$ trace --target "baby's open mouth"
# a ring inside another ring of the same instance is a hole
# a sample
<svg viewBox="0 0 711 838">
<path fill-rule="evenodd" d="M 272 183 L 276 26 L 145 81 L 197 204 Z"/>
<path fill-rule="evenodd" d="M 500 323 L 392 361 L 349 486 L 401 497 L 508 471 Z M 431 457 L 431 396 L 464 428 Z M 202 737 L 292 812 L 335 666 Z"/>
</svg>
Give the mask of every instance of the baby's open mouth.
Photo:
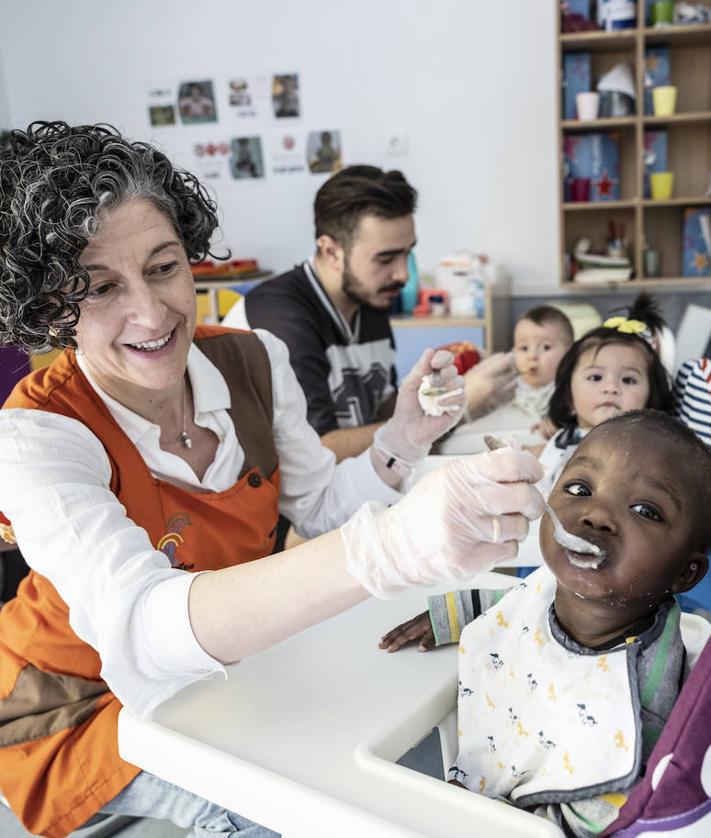
<svg viewBox="0 0 711 838">
<path fill-rule="evenodd" d="M 578 568 L 592 570 L 598 570 L 607 560 L 607 553 L 603 548 L 599 548 L 600 552 L 594 555 L 590 553 L 575 552 L 565 547 L 564 552 L 569 562 L 574 566 Z"/>
</svg>

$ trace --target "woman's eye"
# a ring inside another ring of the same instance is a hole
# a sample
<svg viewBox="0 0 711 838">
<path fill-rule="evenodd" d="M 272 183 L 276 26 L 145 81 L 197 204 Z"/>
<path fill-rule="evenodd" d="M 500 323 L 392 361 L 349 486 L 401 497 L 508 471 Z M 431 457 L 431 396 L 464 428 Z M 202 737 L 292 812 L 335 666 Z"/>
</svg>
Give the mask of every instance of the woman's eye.
<svg viewBox="0 0 711 838">
<path fill-rule="evenodd" d="M 579 482 L 570 482 L 565 487 L 565 491 L 569 494 L 576 496 L 589 496 L 591 493 L 589 489 L 586 485 Z"/>
<path fill-rule="evenodd" d="M 647 503 L 638 503 L 631 506 L 631 509 L 643 518 L 659 522 L 663 522 L 664 518 L 657 508 Z"/>
<path fill-rule="evenodd" d="M 88 293 L 87 297 L 93 299 L 97 299 L 105 296 L 111 291 L 114 286 L 113 283 L 102 283 L 104 284 L 92 286 Z"/>
<path fill-rule="evenodd" d="M 151 274 L 165 275 L 169 275 L 174 271 L 177 266 L 177 261 L 173 261 L 161 264 L 156 266 L 150 270 Z"/>
</svg>

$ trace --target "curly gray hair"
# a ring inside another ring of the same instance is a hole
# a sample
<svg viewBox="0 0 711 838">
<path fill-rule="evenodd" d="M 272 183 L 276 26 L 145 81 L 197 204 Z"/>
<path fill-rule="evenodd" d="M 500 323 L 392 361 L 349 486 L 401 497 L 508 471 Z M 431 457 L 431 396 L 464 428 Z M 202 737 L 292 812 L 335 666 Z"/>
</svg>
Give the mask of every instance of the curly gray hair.
<svg viewBox="0 0 711 838">
<path fill-rule="evenodd" d="M 75 345 L 75 328 L 80 314 L 79 305 L 89 291 L 89 275 L 78 259 L 97 228 L 99 215 L 118 207 L 126 200 L 140 198 L 151 201 L 171 222 L 180 237 L 191 263 L 199 261 L 209 254 L 210 237 L 217 226 L 216 206 L 193 174 L 175 169 L 165 155 L 149 144 L 127 140 L 111 125 L 70 126 L 60 122 L 33 122 L 26 131 L 12 130 L 7 146 L 0 153 L 0 343 L 16 345 L 32 352 Z"/>
</svg>

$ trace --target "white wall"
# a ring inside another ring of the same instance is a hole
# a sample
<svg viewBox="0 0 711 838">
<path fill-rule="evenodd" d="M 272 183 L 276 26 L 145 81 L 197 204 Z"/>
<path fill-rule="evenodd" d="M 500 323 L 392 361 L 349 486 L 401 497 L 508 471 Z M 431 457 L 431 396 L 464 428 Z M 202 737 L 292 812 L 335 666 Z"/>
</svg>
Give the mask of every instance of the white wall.
<svg viewBox="0 0 711 838">
<path fill-rule="evenodd" d="M 554 17 L 557 0 L 363 0 L 201 0 L 122 0 L 118 3 L 89 0 L 0 0 L 0 49 L 9 117 L 15 127 L 38 118 L 114 122 L 135 138 L 155 138 L 183 165 L 193 164 L 189 151 L 196 139 L 223 138 L 242 133 L 224 120 L 216 125 L 151 130 L 147 120 L 146 88 L 154 80 L 220 79 L 251 72 L 300 72 L 304 129 L 341 128 L 346 163 L 365 162 L 403 170 L 420 192 L 418 259 L 422 267 L 430 269 L 444 252 L 461 245 L 485 251 L 512 270 L 518 294 L 555 291 L 557 259 Z M 311 198 L 325 177 L 306 174 L 248 182 L 224 182 L 218 186 L 225 241 L 240 256 L 257 256 L 264 266 L 282 271 L 312 249 Z M 387 139 L 392 132 L 408 134 L 408 155 L 387 157 Z"/>
</svg>

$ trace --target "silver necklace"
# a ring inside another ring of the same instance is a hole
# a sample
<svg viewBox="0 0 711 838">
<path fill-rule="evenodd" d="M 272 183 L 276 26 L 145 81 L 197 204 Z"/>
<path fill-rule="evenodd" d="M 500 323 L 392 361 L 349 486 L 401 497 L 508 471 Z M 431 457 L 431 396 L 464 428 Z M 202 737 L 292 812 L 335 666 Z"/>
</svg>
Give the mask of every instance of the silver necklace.
<svg viewBox="0 0 711 838">
<path fill-rule="evenodd" d="M 186 419 L 188 398 L 187 383 L 184 378 L 184 389 L 183 412 L 183 423 L 182 421 L 183 429 L 180 435 L 179 440 L 187 449 L 192 449 L 192 440 L 186 430 Z"/>
</svg>

